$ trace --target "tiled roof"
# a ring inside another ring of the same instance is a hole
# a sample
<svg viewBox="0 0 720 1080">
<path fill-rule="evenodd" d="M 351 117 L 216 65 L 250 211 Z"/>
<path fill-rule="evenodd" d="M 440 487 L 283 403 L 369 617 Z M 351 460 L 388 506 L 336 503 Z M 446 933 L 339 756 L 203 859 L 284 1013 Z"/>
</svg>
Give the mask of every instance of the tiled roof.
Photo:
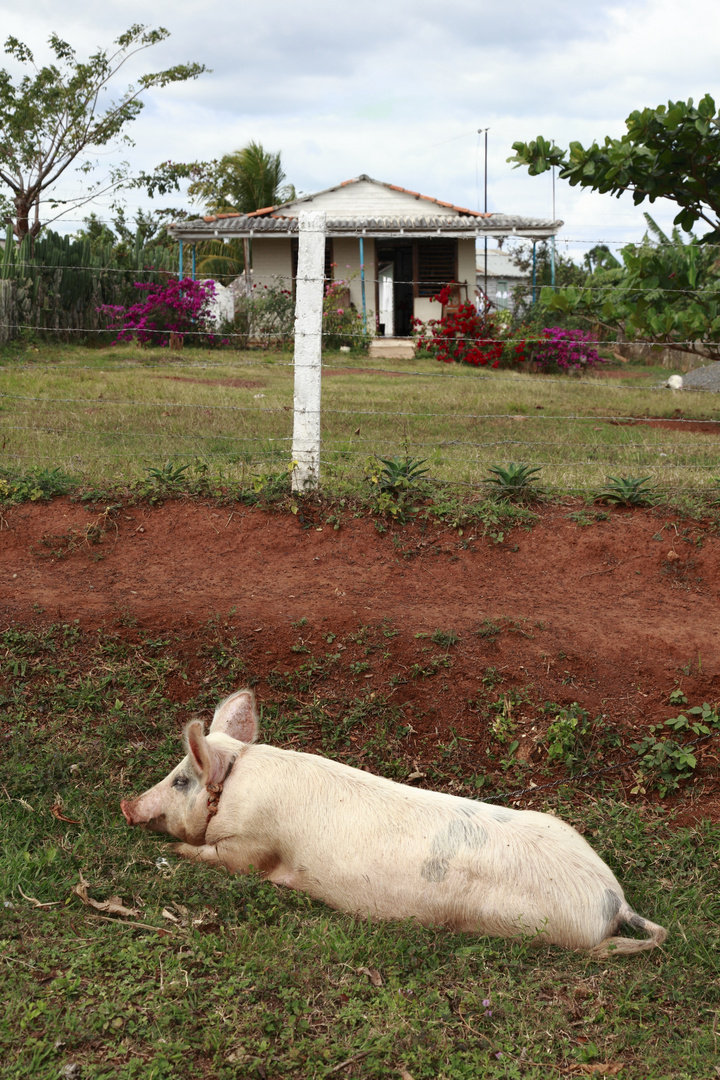
<svg viewBox="0 0 720 1080">
<path fill-rule="evenodd" d="M 463 217 L 437 217 L 327 218 L 327 236 L 409 237 L 498 235 L 514 235 L 539 238 L 554 235 L 564 222 L 493 213 Z M 170 226 L 169 230 L 175 238 L 191 241 L 220 237 L 227 238 L 266 235 L 280 236 L 297 235 L 299 218 L 266 211 L 262 213 L 256 211 L 250 214 L 229 213 L 188 220 Z"/>
</svg>

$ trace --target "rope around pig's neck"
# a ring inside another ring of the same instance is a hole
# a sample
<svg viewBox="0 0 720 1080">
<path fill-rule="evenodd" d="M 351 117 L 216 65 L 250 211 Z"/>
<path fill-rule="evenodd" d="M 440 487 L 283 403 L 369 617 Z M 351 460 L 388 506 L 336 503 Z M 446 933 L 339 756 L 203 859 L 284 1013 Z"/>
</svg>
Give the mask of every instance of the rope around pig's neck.
<svg viewBox="0 0 720 1080">
<path fill-rule="evenodd" d="M 227 780 L 235 764 L 236 758 L 232 758 L 223 779 L 218 783 L 207 783 L 206 788 L 208 793 L 207 804 L 208 814 L 205 829 L 206 832 L 212 817 L 218 813 L 220 798 L 222 794 L 225 781 Z"/>
</svg>

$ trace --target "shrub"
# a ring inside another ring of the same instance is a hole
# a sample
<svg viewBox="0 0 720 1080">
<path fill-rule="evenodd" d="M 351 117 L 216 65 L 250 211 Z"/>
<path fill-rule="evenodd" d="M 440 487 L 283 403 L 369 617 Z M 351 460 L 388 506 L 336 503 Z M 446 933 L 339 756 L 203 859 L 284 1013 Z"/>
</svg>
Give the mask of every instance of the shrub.
<svg viewBox="0 0 720 1080">
<path fill-rule="evenodd" d="M 294 334 L 295 302 L 291 291 L 278 282 L 271 285 L 253 285 L 250 295 L 244 294 L 236 297 L 234 322 L 227 330 L 234 335 L 236 347 L 245 348 L 250 344 L 259 345 L 263 347 L 287 347 L 292 343 Z"/>
<path fill-rule="evenodd" d="M 428 352 L 440 362 L 449 363 L 463 363 L 473 366 L 485 366 L 498 367 L 506 344 L 498 338 L 499 327 L 486 310 L 479 312 L 472 303 L 466 302 L 453 311 L 447 313 L 439 319 L 431 319 L 426 323 L 413 318 L 414 331 L 417 336 L 419 348 Z M 432 300 L 444 305 L 448 303 L 451 293 L 451 284 L 443 288 Z"/>
<path fill-rule="evenodd" d="M 567 329 L 559 327 L 551 327 L 542 329 L 542 339 L 532 343 L 526 338 L 521 338 L 515 346 L 516 360 L 521 361 L 528 359 L 535 363 L 542 371 L 580 372 L 605 362 L 591 344 L 591 334 L 578 329 Z"/>
<path fill-rule="evenodd" d="M 145 345 L 168 347 L 171 335 L 190 335 L 190 344 L 210 346 L 222 343 L 217 335 L 211 332 L 211 304 L 215 294 L 215 281 L 196 281 L 186 278 L 181 280 L 170 278 L 164 281 L 148 283 L 135 283 L 135 288 L 145 294 L 142 300 L 128 307 L 105 305 L 98 310 L 109 317 L 110 328 L 118 331 L 116 342 L 136 340 Z"/>
<path fill-rule="evenodd" d="M 356 351 L 366 352 L 369 348 L 370 336 L 363 325 L 362 317 L 349 300 L 348 282 L 340 279 L 328 283 L 326 289 L 323 304 L 323 349 L 338 349 L 344 346 Z"/>
</svg>

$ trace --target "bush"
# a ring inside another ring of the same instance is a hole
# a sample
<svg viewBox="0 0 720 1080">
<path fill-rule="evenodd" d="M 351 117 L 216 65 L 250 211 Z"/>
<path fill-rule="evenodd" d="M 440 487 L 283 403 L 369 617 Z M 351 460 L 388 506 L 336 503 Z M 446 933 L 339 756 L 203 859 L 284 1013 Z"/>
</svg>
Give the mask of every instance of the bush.
<svg viewBox="0 0 720 1080">
<path fill-rule="evenodd" d="M 226 330 L 234 335 L 236 347 L 246 348 L 251 344 L 267 348 L 271 346 L 285 348 L 292 344 L 294 334 L 295 302 L 291 291 L 285 288 L 279 282 L 269 286 L 253 285 L 250 295 L 244 294 L 236 297 L 234 323 Z"/>
<path fill-rule="evenodd" d="M 517 361 L 529 360 L 536 364 L 543 372 L 567 372 L 572 371 L 581 372 L 605 362 L 592 345 L 590 333 L 577 329 L 567 329 L 556 326 L 542 329 L 542 338 L 533 342 L 516 334 L 515 352 Z"/>
<path fill-rule="evenodd" d="M 362 316 L 350 301 L 348 282 L 338 279 L 327 285 L 323 303 L 323 349 L 338 349 L 342 347 L 349 347 L 354 351 L 367 352 L 371 338 L 363 324 Z"/>
<path fill-rule="evenodd" d="M 215 294 L 215 281 L 196 281 L 186 278 L 182 280 L 170 278 L 164 281 L 149 283 L 135 283 L 135 288 L 145 293 L 144 299 L 129 307 L 105 305 L 98 310 L 109 317 L 111 329 L 118 331 L 116 342 L 136 340 L 143 344 L 164 347 L 169 345 L 171 335 L 189 335 L 189 344 L 211 346 L 223 343 L 210 329 L 212 323 L 211 304 Z"/>
<path fill-rule="evenodd" d="M 499 339 L 500 327 L 486 309 L 479 313 L 472 303 L 459 304 L 457 310 L 446 314 L 439 319 L 432 319 L 425 323 L 417 319 L 413 319 L 414 330 L 417 336 L 418 346 L 443 363 L 463 363 L 473 366 L 485 366 L 498 367 L 506 344 Z M 444 305 L 448 303 L 451 293 L 451 284 L 442 289 L 432 300 Z"/>
</svg>

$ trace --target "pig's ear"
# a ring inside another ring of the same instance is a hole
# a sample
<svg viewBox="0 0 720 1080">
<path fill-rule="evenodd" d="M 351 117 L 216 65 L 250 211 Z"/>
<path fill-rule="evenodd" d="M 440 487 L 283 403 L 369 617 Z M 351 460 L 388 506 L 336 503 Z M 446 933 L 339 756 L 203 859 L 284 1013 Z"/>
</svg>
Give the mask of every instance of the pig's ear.
<svg viewBox="0 0 720 1080">
<path fill-rule="evenodd" d="M 202 722 L 197 720 L 189 723 L 185 730 L 184 736 L 191 764 L 201 779 L 209 772 L 210 759 L 209 750 L 204 734 L 204 726 Z"/>
<path fill-rule="evenodd" d="M 200 721 L 191 721 L 185 729 L 185 741 L 192 766 L 197 773 L 201 783 L 205 786 L 211 783 L 221 783 L 226 776 L 228 769 L 235 757 L 230 750 L 224 747 L 219 747 L 207 741 L 204 734 L 204 724 Z"/>
<path fill-rule="evenodd" d="M 210 729 L 211 732 L 221 732 L 244 743 L 251 743 L 256 741 L 259 729 L 259 721 L 254 693 L 250 690 L 241 690 L 236 692 L 223 701 L 216 709 Z"/>
</svg>

